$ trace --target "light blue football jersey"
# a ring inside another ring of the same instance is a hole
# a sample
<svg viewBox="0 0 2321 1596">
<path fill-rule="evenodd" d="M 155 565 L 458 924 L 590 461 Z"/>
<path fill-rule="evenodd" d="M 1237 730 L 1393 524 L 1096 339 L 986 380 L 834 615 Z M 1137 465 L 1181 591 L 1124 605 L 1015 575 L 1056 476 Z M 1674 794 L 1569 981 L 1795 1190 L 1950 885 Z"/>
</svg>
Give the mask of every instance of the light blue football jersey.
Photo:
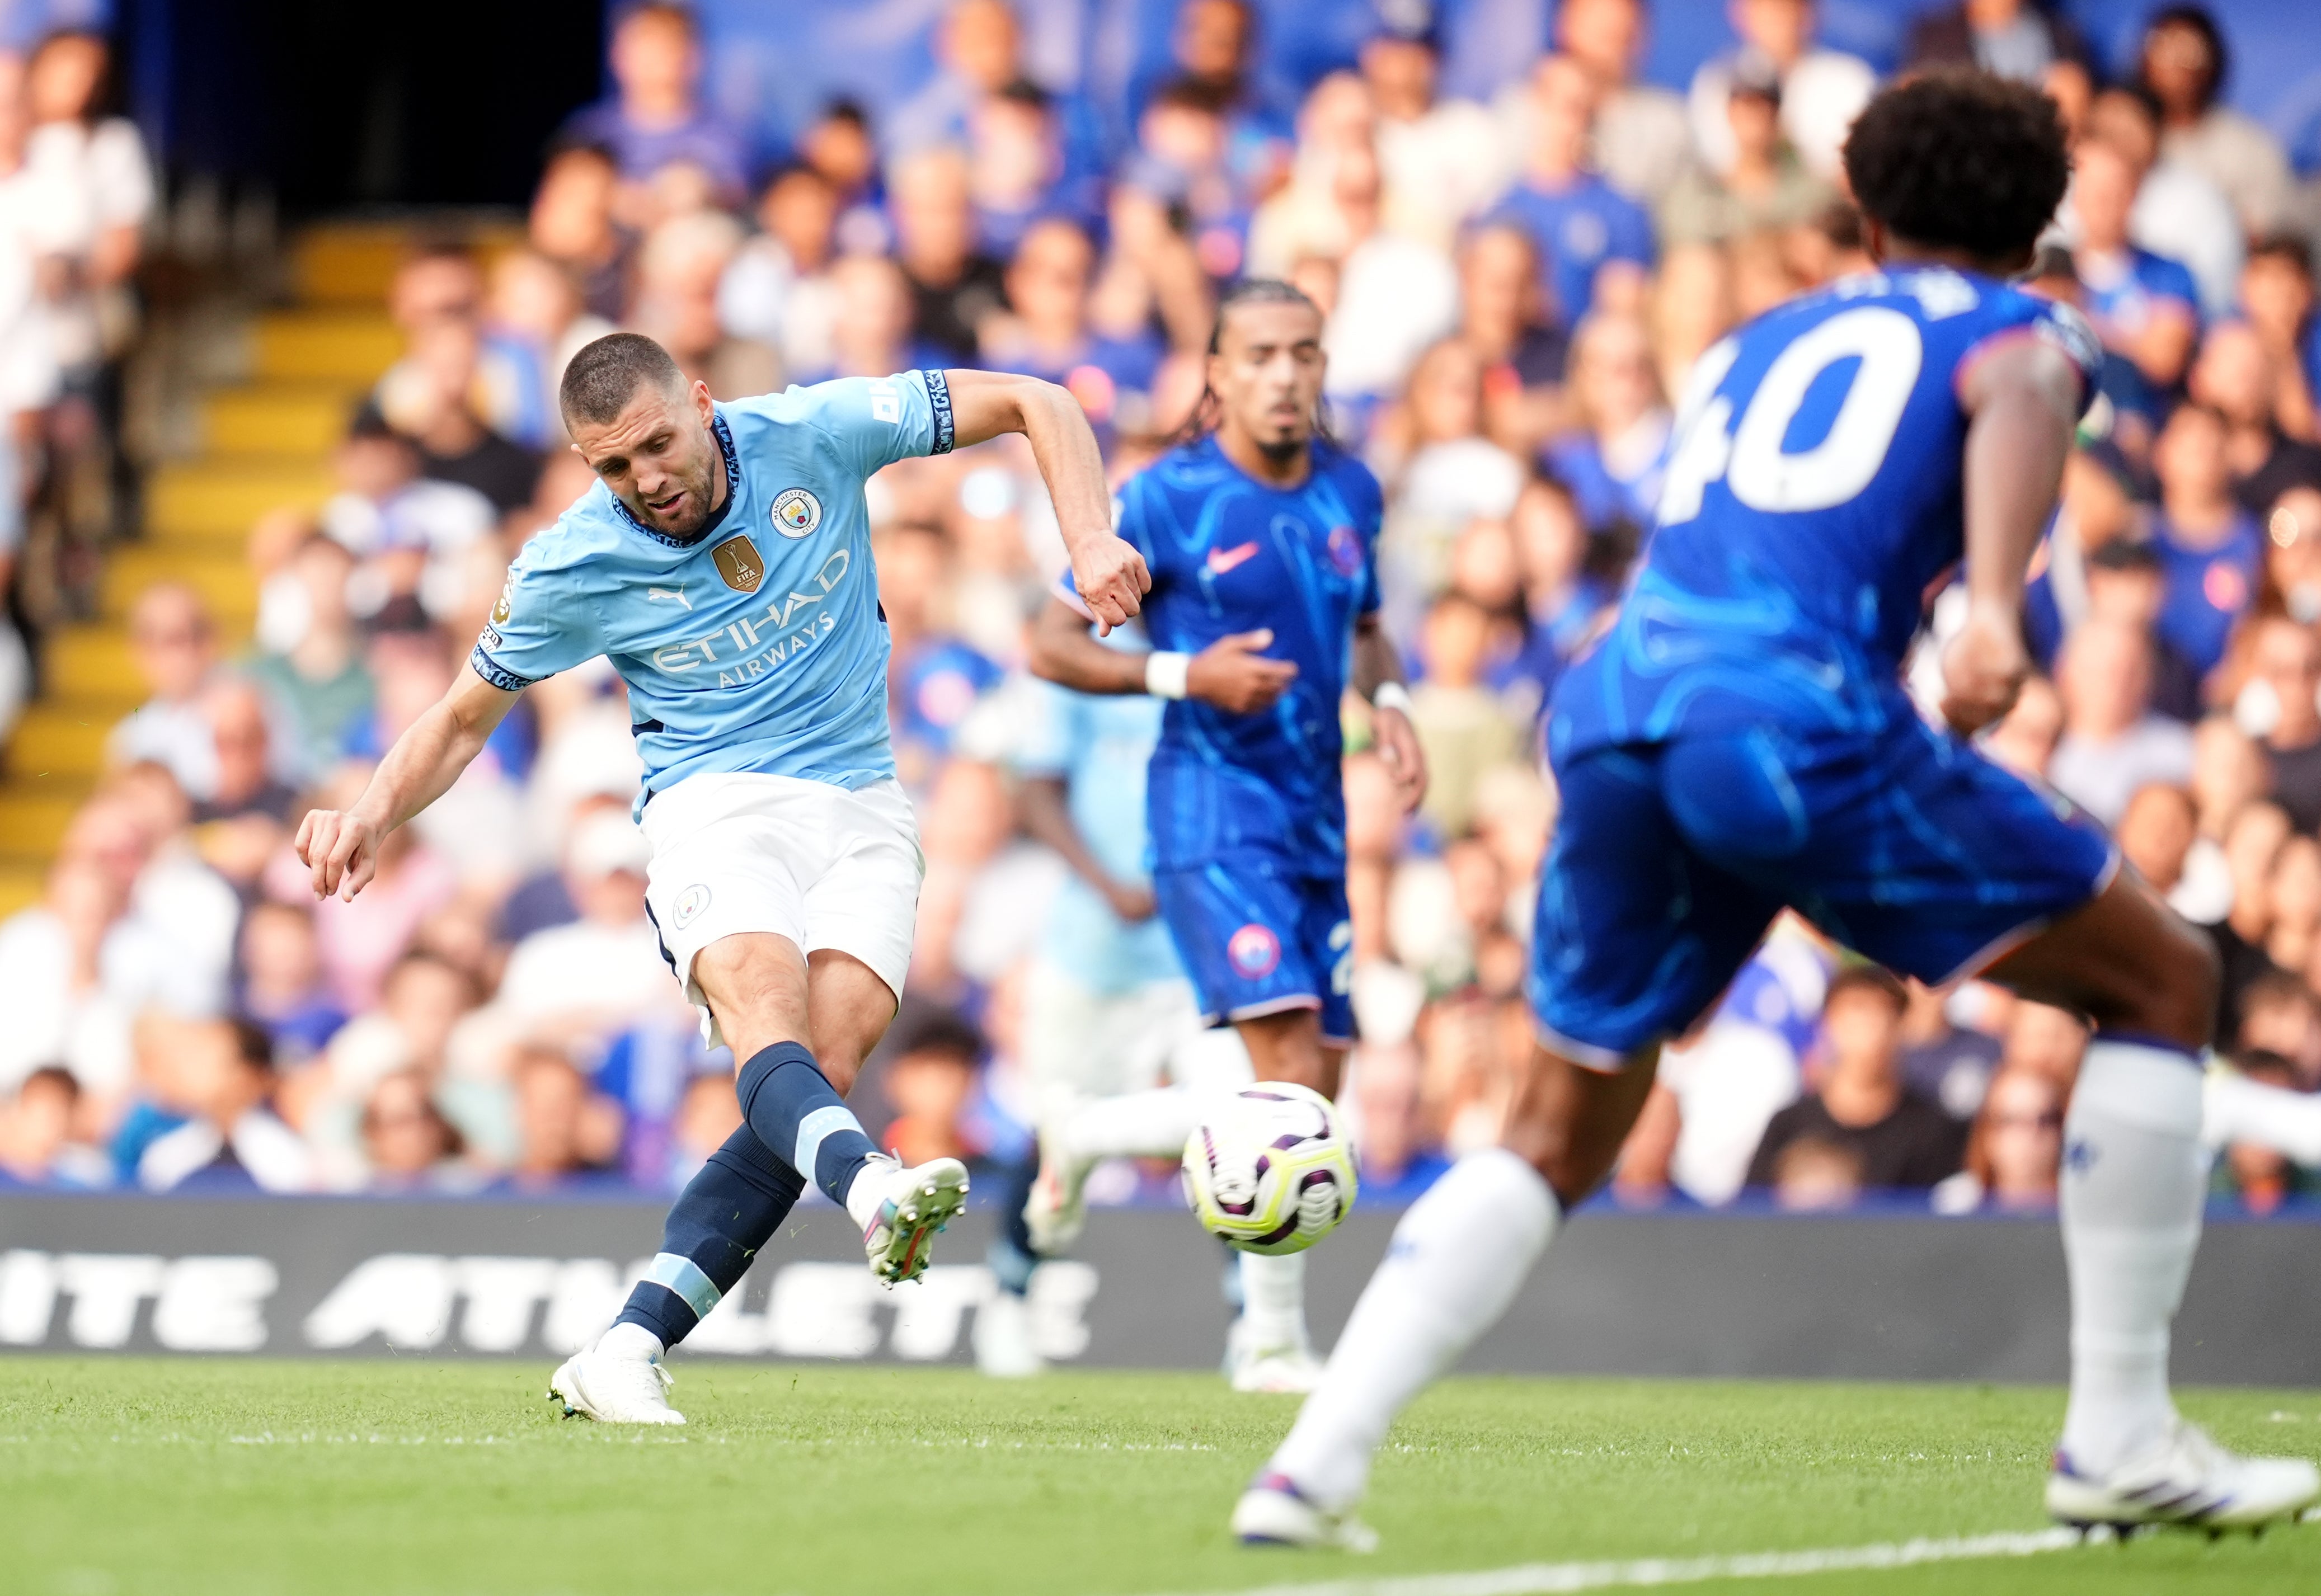
<svg viewBox="0 0 2321 1596">
<path fill-rule="evenodd" d="M 602 653 L 627 682 L 632 721 L 646 774 L 637 807 L 681 778 L 707 772 L 765 772 L 857 789 L 894 775 L 887 720 L 888 630 L 878 607 L 863 483 L 897 458 L 947 452 L 954 443 L 951 403 L 943 373 L 933 369 L 877 379 L 848 378 L 716 406 L 715 431 L 725 460 L 730 497 L 705 531 L 682 543 L 644 527 L 601 481 L 523 550 L 470 659 L 481 677 L 514 691 Z"/>
<path fill-rule="evenodd" d="M 1145 793 L 1148 766 L 1161 730 L 1163 701 L 1142 695 L 1090 695 L 1034 679 L 1026 688 L 1032 712 L 1015 763 L 1023 775 L 1064 780 L 1070 819 L 1097 863 L 1116 881 L 1150 882 Z M 1113 994 L 1182 975 L 1167 925 L 1156 915 L 1133 924 L 1123 921 L 1093 886 L 1071 875 L 1060 890 L 1042 946 L 1043 957 L 1090 990 Z M 1135 632 L 1133 628 L 1111 635 L 1119 639 Z"/>
</svg>

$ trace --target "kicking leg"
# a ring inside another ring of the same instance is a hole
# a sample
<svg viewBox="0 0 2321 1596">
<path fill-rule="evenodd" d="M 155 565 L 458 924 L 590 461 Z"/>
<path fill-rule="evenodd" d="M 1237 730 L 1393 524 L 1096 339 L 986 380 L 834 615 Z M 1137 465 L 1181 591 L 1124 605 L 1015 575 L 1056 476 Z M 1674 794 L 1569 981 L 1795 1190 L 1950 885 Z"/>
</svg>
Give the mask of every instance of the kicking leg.
<svg viewBox="0 0 2321 1596">
<path fill-rule="evenodd" d="M 1244 1308 L 1229 1342 L 1228 1372 L 1236 1391 L 1298 1393 L 1314 1391 L 1322 1378 L 1322 1365 L 1314 1355 L 1304 1310 L 1306 1256 L 1302 1253 L 1276 1256 L 1245 1253 L 1239 1256 Z M 1324 1039 L 1316 1010 L 1294 1010 L 1236 1022 L 1235 1029 L 1247 1047 L 1255 1081 L 1295 1082 L 1334 1100 L 1342 1080 L 1347 1048 Z"/>
<path fill-rule="evenodd" d="M 2071 1383 L 2064 1428 L 2046 1499 L 2056 1517 L 2080 1522 L 2260 1523 L 2292 1511 L 2321 1495 L 2321 1476 L 2304 1461 L 2235 1458 L 2176 1416 L 2166 1380 L 2171 1327 L 2197 1250 L 2206 1185 L 2200 1053 L 2211 1030 L 2218 978 L 2215 952 L 2130 873 L 2123 872 L 2096 899 L 1997 963 L 1987 974 L 2027 996 L 2077 1010 L 2095 1023 L 2068 1114 L 2060 1209 L 2071 1296 Z"/>
<path fill-rule="evenodd" d="M 1464 1156 L 1407 1211 L 1292 1431 L 1235 1510 L 1233 1531 L 1246 1541 L 1359 1545 L 1368 1535 L 1347 1516 L 1367 1485 L 1372 1457 L 1396 1415 L 1502 1317 L 1567 1211 L 1606 1178 L 1651 1088 L 1658 1047 L 1641 1050 L 1616 1074 L 1586 1068 L 1543 1047 L 1535 1051 L 1514 1103 L 1501 1147 Z"/>
</svg>

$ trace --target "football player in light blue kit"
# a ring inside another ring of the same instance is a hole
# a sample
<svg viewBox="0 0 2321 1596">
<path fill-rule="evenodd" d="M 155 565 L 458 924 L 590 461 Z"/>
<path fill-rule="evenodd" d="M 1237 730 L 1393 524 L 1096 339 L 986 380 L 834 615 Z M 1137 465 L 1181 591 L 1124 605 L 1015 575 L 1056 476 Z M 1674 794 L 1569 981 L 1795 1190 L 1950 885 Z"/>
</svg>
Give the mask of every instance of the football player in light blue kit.
<svg viewBox="0 0 2321 1596">
<path fill-rule="evenodd" d="M 2087 1017 L 2095 1027 L 2070 1105 L 2061 1205 L 2071 1297 L 2071 1392 L 2046 1505 L 2066 1522 L 2257 1524 L 2292 1514 L 2321 1493 L 2311 1463 L 2234 1456 L 2176 1415 L 2166 1383 L 2169 1330 L 2194 1256 L 2205 1189 L 2200 1058 L 2216 1003 L 2216 957 L 2068 803 L 2002 771 L 1962 739 L 2006 712 L 2028 670 L 2020 622 L 2025 567 L 2047 520 L 2100 349 L 2077 314 L 2009 287 L 2065 190 L 2068 159 L 2052 104 L 2029 88 L 1971 72 L 1928 75 L 1882 94 L 1854 124 L 1844 159 L 1881 269 L 1774 309 L 1704 355 L 1690 385 L 1651 545 L 1611 633 L 1558 684 L 1549 739 L 1561 803 L 1536 915 L 1531 989 L 1540 1042 L 1498 1147 L 1461 1159 L 1407 1214 L 1292 1432 L 1235 1508 L 1233 1528 L 1249 1542 L 1366 1545 L 1352 1511 L 1392 1417 L 1503 1314 L 1565 1213 L 1606 1176 L 1651 1086 L 1661 1041 L 1685 1030 L 1728 984 L 1777 912 L 1791 906 L 1867 956 L 1934 984 L 1976 974 Z M 1947 729 L 1920 720 L 1899 681 L 1925 598 L 1963 558 L 1971 612 L 1943 658 Z"/>
<path fill-rule="evenodd" d="M 715 1043 L 732 1047 L 745 1124 L 707 1163 L 672 1207 L 660 1250 L 613 1328 L 557 1371 L 550 1391 L 570 1412 L 614 1422 L 682 1423 L 667 1403 L 661 1356 L 732 1290 L 811 1179 L 862 1226 L 869 1265 L 888 1282 L 923 1273 L 930 1238 L 963 1204 L 968 1175 L 951 1158 L 905 1170 L 876 1149 L 841 1098 L 895 1013 L 906 971 L 923 864 L 910 804 L 895 778 L 887 715 L 887 630 L 878 611 L 862 485 L 887 463 L 1023 431 L 1049 486 L 1076 576 L 1106 627 L 1135 615 L 1149 579 L 1140 557 L 1111 532 L 1101 458 L 1079 406 L 1060 387 L 1020 376 L 933 370 L 833 383 L 719 404 L 649 338 L 616 332 L 583 348 L 567 368 L 560 395 L 567 427 L 599 482 L 522 553 L 460 678 L 392 748 L 352 809 L 309 814 L 296 841 L 318 894 L 356 895 L 371 877 L 381 839 L 449 788 L 526 685 L 601 654 L 623 674 L 645 775 L 636 811 L 651 849 L 646 899 L 664 950 Z"/>
<path fill-rule="evenodd" d="M 1090 610 L 1069 576 L 1036 626 L 1032 664 L 1039 674 L 1084 692 L 1169 699 L 1146 789 L 1157 902 L 1209 1022 L 1238 1031 L 1258 1081 L 1290 1081 L 1334 1098 L 1353 1031 L 1340 712 L 1348 687 L 1371 701 L 1377 741 L 1407 807 L 1422 797 L 1426 778 L 1394 648 L 1379 625 L 1375 551 L 1382 503 L 1375 478 L 1319 428 L 1323 320 L 1314 303 L 1287 283 L 1256 278 L 1236 285 L 1220 301 L 1193 437 L 1123 485 L 1117 527 L 1147 560 L 1153 584 L 1142 614 L 1153 652 L 1106 648 L 1089 635 Z M 1228 1361 L 1237 1390 L 1305 1391 L 1318 1375 L 1303 1317 L 1303 1256 L 1242 1255 L 1243 1308 Z M 1027 1214 L 1034 1229 L 1075 1197 L 1081 1167 L 1043 1168 Z"/>
</svg>

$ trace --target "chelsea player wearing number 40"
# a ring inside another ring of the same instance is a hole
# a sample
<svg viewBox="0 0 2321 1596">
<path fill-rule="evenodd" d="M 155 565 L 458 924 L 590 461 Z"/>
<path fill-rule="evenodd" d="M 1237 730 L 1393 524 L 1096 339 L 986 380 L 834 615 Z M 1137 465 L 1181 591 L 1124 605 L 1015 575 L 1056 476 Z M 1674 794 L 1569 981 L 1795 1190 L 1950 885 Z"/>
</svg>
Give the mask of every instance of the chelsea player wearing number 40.
<svg viewBox="0 0 2321 1596">
<path fill-rule="evenodd" d="M 2217 996 L 2216 955 L 2068 804 L 1999 769 L 1962 739 L 2005 712 L 2028 670 L 2020 618 L 2025 567 L 2047 519 L 2101 349 L 2077 314 L 2009 287 L 2065 190 L 2068 157 L 2052 104 L 2032 89 L 1967 71 L 1925 76 L 1882 94 L 1854 123 L 1844 161 L 1880 269 L 1774 309 L 1704 355 L 1690 383 L 1650 547 L 1613 630 L 1557 685 L 1549 741 L 1561 803 L 1537 908 L 1530 993 L 1540 1038 L 1497 1147 L 1464 1157 L 1407 1213 L 1291 1433 L 1234 1509 L 1233 1528 L 1248 1542 L 1369 1545 L 1352 1512 L 1391 1419 L 1503 1314 L 1566 1212 L 1606 1177 L 1650 1090 L 1661 1039 L 1685 1031 L 1725 986 L 1778 911 L 1790 906 L 1870 957 L 1934 984 L 1976 974 L 2093 1022 L 2067 1124 L 2060 1210 L 2071 1297 L 2070 1399 L 2045 1500 L 2067 1523 L 2256 1525 L 2293 1514 L 2321 1493 L 2311 1463 L 2234 1456 L 2175 1414 L 2166 1382 L 2169 1332 L 2197 1244 L 2205 1185 L 2200 1064 Z M 1922 721 L 1898 681 L 1924 597 L 1963 558 L 1970 613 L 1943 657 L 1947 730 Z"/>
<path fill-rule="evenodd" d="M 1100 612 L 1070 573 L 1035 627 L 1032 661 L 1037 674 L 1088 694 L 1151 694 L 1168 701 L 1149 771 L 1146 804 L 1156 902 L 1209 1024 L 1238 1030 L 1258 1081 L 1290 1081 L 1334 1097 L 1353 1033 L 1339 706 L 1347 685 L 1372 701 L 1376 738 L 1407 807 L 1422 798 L 1426 780 L 1393 648 L 1379 626 L 1375 552 L 1381 494 L 1370 472 L 1321 433 L 1322 315 L 1290 285 L 1261 279 L 1240 283 L 1224 295 L 1206 356 L 1206 389 L 1183 443 L 1122 487 L 1115 525 L 1152 573 L 1144 621 L 1151 652 L 1106 648 L 1088 634 Z M 1235 1386 L 1247 1390 L 1307 1390 L 1316 1374 L 1303 1316 L 1303 1256 L 1242 1256 L 1244 1309 L 1229 1353 Z M 1088 1163 L 1050 1134 L 1026 1217 L 1036 1237 L 1074 1210 Z M 1180 1155 L 1184 1123 L 1156 1115 L 1151 1153 Z"/>
<path fill-rule="evenodd" d="M 878 608 L 863 482 L 890 461 L 1024 432 L 1054 502 L 1074 574 L 1100 624 L 1120 625 L 1136 613 L 1149 581 L 1142 558 L 1109 530 L 1101 458 L 1079 406 L 1060 388 L 1026 377 L 932 369 L 718 404 L 649 338 L 616 332 L 576 353 L 561 382 L 562 417 L 598 483 L 523 551 L 459 681 L 392 748 L 352 809 L 310 813 L 296 839 L 317 894 L 353 898 L 371 878 L 381 840 L 449 788 L 528 685 L 601 654 L 623 675 L 645 775 L 635 810 L 651 850 L 646 899 L 664 950 L 713 1042 L 732 1047 L 744 1123 L 708 1161 L 671 1209 L 660 1250 L 612 1328 L 555 1372 L 550 1393 L 570 1413 L 614 1422 L 678 1423 L 660 1357 L 733 1288 L 812 1180 L 861 1226 L 869 1265 L 885 1281 L 912 1280 L 925 1269 L 930 1238 L 964 1203 L 967 1171 L 948 1157 L 906 1170 L 877 1150 L 842 1099 L 896 1011 L 906 969 L 923 865 L 910 805 L 895 779 L 887 719 L 887 630 Z"/>
</svg>

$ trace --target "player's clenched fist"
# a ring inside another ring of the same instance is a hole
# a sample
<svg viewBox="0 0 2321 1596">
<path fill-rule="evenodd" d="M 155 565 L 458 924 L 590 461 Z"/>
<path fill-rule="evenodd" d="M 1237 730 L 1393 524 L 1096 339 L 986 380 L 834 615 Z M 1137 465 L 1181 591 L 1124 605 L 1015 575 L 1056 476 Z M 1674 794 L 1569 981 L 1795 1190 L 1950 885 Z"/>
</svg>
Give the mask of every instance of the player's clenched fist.
<svg viewBox="0 0 2321 1596">
<path fill-rule="evenodd" d="M 319 899 L 340 893 L 350 902 L 371 881 L 376 870 L 379 835 L 373 823 L 350 812 L 319 810 L 309 812 L 301 824 L 294 844 L 299 857 L 313 872 L 313 887 Z"/>
<path fill-rule="evenodd" d="M 1296 664 L 1265 657 L 1258 651 L 1272 644 L 1273 632 L 1265 629 L 1224 637 L 1192 657 L 1186 682 L 1187 694 L 1235 714 L 1252 714 L 1269 709 L 1297 677 Z"/>
<path fill-rule="evenodd" d="M 1942 650 L 1942 666 L 1945 692 L 1942 709 L 1945 721 L 1961 735 L 1971 735 L 2004 716 L 2011 709 L 2031 667 L 2014 613 L 1998 608 L 1978 606 L 1970 610 L 1965 626 Z"/>
<path fill-rule="evenodd" d="M 1107 534 L 1090 540 L 1072 555 L 1073 587 L 1097 624 L 1100 636 L 1141 613 L 1142 596 L 1151 590 L 1151 578 L 1144 559 L 1132 545 L 1117 536 Z"/>
</svg>

